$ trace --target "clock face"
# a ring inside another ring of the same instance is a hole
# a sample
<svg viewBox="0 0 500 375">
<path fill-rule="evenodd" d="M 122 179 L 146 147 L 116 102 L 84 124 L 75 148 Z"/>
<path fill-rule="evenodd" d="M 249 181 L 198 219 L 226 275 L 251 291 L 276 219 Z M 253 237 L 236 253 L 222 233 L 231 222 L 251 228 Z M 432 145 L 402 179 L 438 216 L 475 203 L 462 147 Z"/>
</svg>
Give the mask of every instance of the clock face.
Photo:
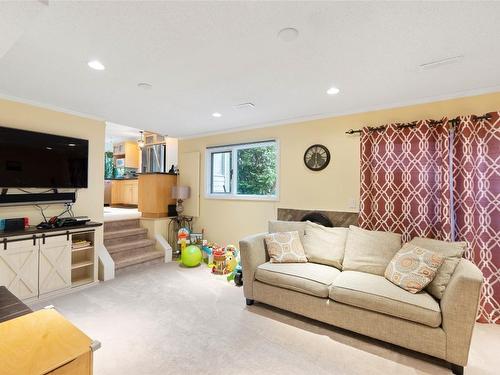
<svg viewBox="0 0 500 375">
<path fill-rule="evenodd" d="M 306 151 L 304 155 L 304 162 L 307 167 L 311 170 L 315 171 L 319 171 L 325 168 L 329 164 L 330 160 L 330 152 L 325 146 L 318 144 L 309 147 Z"/>
</svg>

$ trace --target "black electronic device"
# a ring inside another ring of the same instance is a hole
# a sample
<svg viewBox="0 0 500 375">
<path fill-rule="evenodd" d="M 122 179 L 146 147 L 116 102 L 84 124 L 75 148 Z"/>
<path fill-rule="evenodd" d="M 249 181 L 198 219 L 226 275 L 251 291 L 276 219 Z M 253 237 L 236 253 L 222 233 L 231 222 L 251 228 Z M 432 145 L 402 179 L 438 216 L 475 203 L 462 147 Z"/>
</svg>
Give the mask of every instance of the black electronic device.
<svg viewBox="0 0 500 375">
<path fill-rule="evenodd" d="M 88 150 L 89 144 L 88 140 L 28 131 L 4 127 L 0 127 L 0 187 L 5 188 L 88 188 Z"/>
<path fill-rule="evenodd" d="M 23 230 L 25 227 L 25 219 L 23 218 L 13 218 L 9 219 L 5 219 L 5 231 L 14 231 Z"/>
</svg>

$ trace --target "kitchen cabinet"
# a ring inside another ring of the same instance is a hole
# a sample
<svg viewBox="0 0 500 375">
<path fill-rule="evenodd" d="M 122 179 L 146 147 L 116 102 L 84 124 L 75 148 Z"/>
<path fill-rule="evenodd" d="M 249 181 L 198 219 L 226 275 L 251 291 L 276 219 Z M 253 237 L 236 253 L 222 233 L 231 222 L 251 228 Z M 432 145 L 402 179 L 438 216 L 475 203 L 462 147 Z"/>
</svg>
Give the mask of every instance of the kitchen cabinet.
<svg viewBox="0 0 500 375">
<path fill-rule="evenodd" d="M 114 180 L 112 183 L 111 200 L 112 204 L 138 205 L 139 187 L 138 189 L 138 179 L 130 180 L 125 180 Z"/>
<path fill-rule="evenodd" d="M 116 159 L 124 159 L 124 167 L 127 168 L 139 169 L 139 158 L 140 150 L 136 142 L 124 142 L 113 145 L 113 154 Z"/>
<path fill-rule="evenodd" d="M 139 174 L 139 197 L 138 210 L 142 213 L 142 217 L 151 218 L 168 217 L 168 205 L 175 204 L 176 200 L 171 197 L 172 186 L 177 185 L 177 175 L 166 174 L 162 173 L 155 173 L 151 174 Z"/>
</svg>

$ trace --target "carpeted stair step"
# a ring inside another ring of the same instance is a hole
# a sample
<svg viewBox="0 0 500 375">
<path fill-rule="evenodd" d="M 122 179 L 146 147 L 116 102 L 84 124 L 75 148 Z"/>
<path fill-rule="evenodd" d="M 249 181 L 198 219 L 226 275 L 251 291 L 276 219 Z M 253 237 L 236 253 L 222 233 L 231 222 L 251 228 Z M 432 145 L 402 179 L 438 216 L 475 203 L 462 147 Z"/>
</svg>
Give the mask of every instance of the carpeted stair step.
<svg viewBox="0 0 500 375">
<path fill-rule="evenodd" d="M 165 255 L 163 251 L 153 250 L 137 255 L 121 259 L 115 262 L 115 269 L 120 271 L 128 267 L 129 267 L 145 263 L 151 264 L 156 263 L 163 263 Z"/>
<path fill-rule="evenodd" d="M 127 220 L 122 220 L 108 221 L 104 223 L 104 233 L 109 232 L 122 230 L 135 228 L 139 228 L 140 226 L 140 220 L 138 219 L 125 219 Z"/>
<path fill-rule="evenodd" d="M 119 244 L 106 247 L 111 256 L 115 262 L 115 263 L 120 260 L 142 254 L 143 253 L 154 251 L 155 247 L 156 241 L 148 239 L 143 239 L 125 243 Z"/>
<path fill-rule="evenodd" d="M 125 229 L 114 231 L 109 231 L 104 233 L 104 244 L 106 247 L 133 242 L 138 240 L 147 239 L 147 235 L 148 233 L 147 229 L 143 228 L 133 228 L 129 229 Z"/>
</svg>

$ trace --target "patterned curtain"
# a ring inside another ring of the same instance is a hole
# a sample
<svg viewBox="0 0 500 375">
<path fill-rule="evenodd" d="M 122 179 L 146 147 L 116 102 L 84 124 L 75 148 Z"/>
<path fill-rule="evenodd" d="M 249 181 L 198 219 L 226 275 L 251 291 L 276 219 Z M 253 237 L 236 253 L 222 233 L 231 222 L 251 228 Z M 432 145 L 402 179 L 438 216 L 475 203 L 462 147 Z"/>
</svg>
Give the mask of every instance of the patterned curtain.
<svg viewBox="0 0 500 375">
<path fill-rule="evenodd" d="M 449 187 L 449 141 L 447 120 L 443 119 L 442 123 L 435 124 L 426 120 L 416 122 L 414 127 L 402 127 L 397 124 L 388 125 L 384 130 L 378 132 L 365 127 L 362 132 L 361 149 L 361 191 L 359 225 L 367 229 L 397 232 L 403 234 L 403 241 L 408 241 L 415 236 L 451 240 L 450 200 Z"/>
<path fill-rule="evenodd" d="M 467 241 L 469 245 L 466 257 L 475 263 L 481 270 L 485 278 L 479 309 L 479 322 L 500 323 L 500 112 L 488 114 L 489 119 L 478 119 L 474 116 L 461 117 L 453 135 L 453 198 L 454 202 L 456 239 Z"/>
</svg>

